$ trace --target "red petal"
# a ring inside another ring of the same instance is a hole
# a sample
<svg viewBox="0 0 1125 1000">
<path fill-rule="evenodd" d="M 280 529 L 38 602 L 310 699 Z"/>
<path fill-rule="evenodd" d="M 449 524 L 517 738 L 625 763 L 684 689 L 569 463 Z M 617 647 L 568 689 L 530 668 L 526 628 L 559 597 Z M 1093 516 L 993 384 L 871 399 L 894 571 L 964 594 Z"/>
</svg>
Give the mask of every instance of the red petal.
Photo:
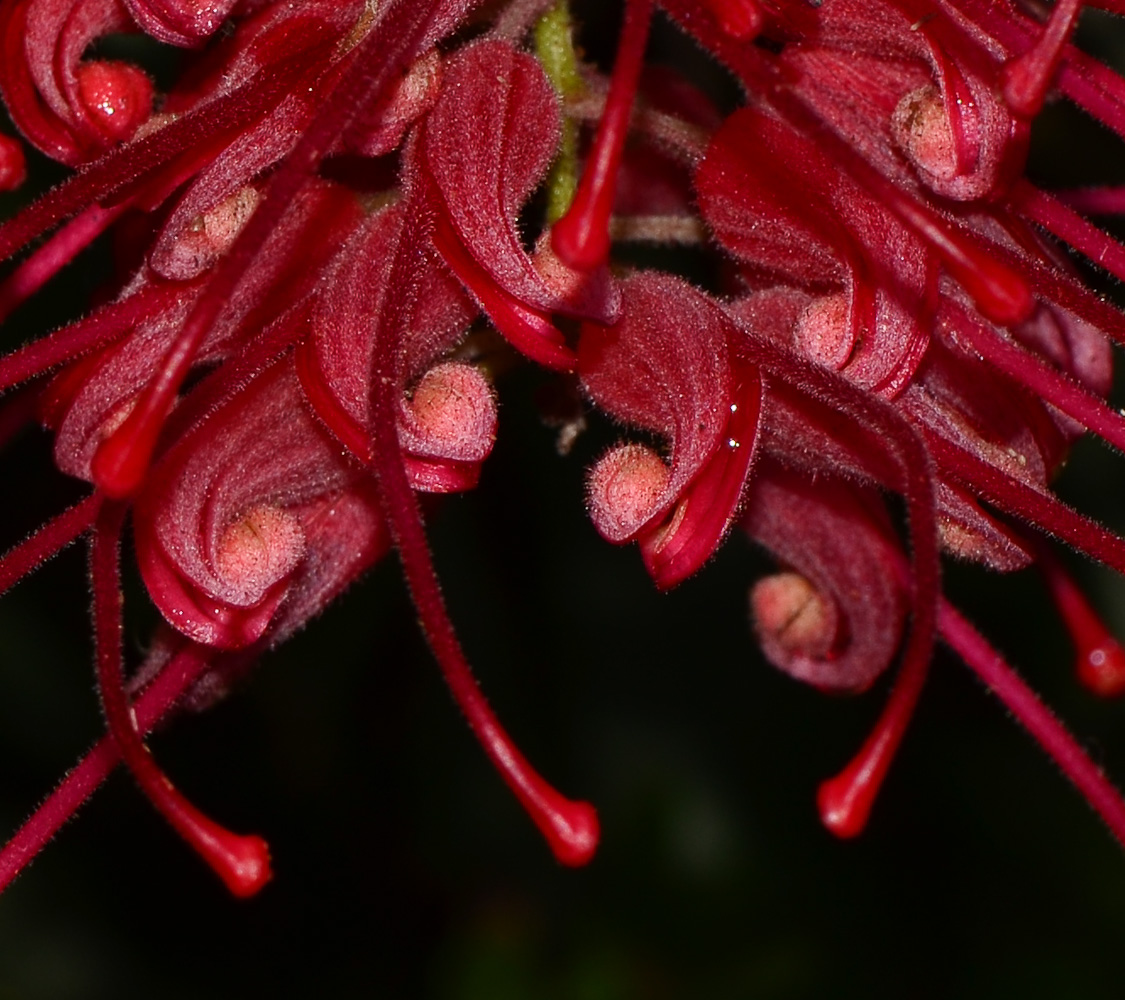
<svg viewBox="0 0 1125 1000">
<path fill-rule="evenodd" d="M 149 484 L 137 501 L 135 522 L 138 561 L 149 592 L 169 623 L 196 641 L 225 648 L 242 647 L 262 636 L 286 594 L 295 573 L 299 573 L 310 544 L 305 525 L 355 480 L 356 472 L 339 457 L 338 449 L 305 412 L 291 364 L 280 364 L 251 383 L 249 387 L 180 440 L 156 466 Z"/>
<path fill-rule="evenodd" d="M 639 537 L 647 566 L 660 586 L 670 587 L 695 571 L 714 551 L 735 513 L 756 447 L 761 394 L 760 376 L 752 365 L 732 362 L 727 345 L 739 336 L 736 326 L 716 303 L 686 284 L 664 275 L 643 272 L 623 281 L 624 319 L 611 329 L 586 324 L 579 347 L 579 370 L 586 390 L 598 406 L 620 419 L 666 436 L 670 451 L 670 472 L 646 517 L 639 508 L 626 518 L 615 518 L 612 511 L 595 511 L 595 523 L 608 540 L 619 543 Z"/>
<path fill-rule="evenodd" d="M 837 622 L 831 629 L 839 638 L 829 649 L 803 649 L 786 641 L 773 630 L 759 628 L 759 640 L 768 659 L 781 670 L 802 681 L 821 688 L 848 691 L 865 689 L 888 667 L 900 645 L 904 620 L 905 598 L 896 583 L 894 558 L 902 559 L 880 498 L 873 492 L 833 479 L 822 479 L 815 485 L 770 462 L 757 470 L 743 526 L 784 565 L 802 575 L 829 606 Z"/>
<path fill-rule="evenodd" d="M 445 65 L 441 98 L 427 119 L 421 151 L 425 171 L 437 191 L 439 216 L 448 220 L 457 241 L 472 260 L 504 294 L 527 309 L 544 314 L 556 311 L 604 322 L 613 321 L 619 304 L 606 281 L 557 281 L 538 271 L 523 246 L 516 222 L 520 210 L 547 170 L 559 142 L 559 114 L 556 94 L 536 60 L 500 41 L 486 41 L 467 47 L 450 58 Z M 486 310 L 490 310 L 478 282 L 467 282 Z M 439 247 L 446 256 L 449 242 L 439 228 Z M 464 266 L 450 260 L 460 277 Z"/>
</svg>

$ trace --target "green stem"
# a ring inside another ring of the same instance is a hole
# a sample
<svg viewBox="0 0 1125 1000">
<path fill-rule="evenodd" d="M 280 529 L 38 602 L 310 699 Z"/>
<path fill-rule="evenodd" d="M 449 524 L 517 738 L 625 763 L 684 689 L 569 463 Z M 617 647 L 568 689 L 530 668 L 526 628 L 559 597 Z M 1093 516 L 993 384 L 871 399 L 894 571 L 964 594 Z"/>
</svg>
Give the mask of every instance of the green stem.
<svg viewBox="0 0 1125 1000">
<path fill-rule="evenodd" d="M 579 62 L 573 40 L 573 27 L 567 0 L 560 0 L 540 18 L 535 28 L 535 52 L 545 72 L 561 99 L 572 98 L 581 93 L 584 85 L 579 70 Z M 577 187 L 578 173 L 578 125 L 564 113 L 559 148 L 547 177 L 547 222 L 552 224 L 562 217 L 569 208 Z"/>
</svg>

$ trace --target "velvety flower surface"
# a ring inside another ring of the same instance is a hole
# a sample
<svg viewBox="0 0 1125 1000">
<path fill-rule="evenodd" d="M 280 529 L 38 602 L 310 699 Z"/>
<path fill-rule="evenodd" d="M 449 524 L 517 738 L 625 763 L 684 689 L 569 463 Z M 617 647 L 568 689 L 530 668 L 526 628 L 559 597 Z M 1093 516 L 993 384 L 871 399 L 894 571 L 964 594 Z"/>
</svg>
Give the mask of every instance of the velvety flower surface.
<svg viewBox="0 0 1125 1000">
<path fill-rule="evenodd" d="M 475 737 L 564 865 L 588 862 L 600 835 L 593 807 L 555 792 L 512 743 L 474 681 L 439 590 L 417 497 L 475 487 L 497 436 L 504 371 L 518 363 L 538 365 L 623 435 L 588 470 L 586 502 L 595 530 L 613 545 L 637 542 L 646 571 L 663 590 L 701 570 L 735 526 L 774 556 L 778 569 L 750 588 L 752 623 L 767 660 L 792 677 L 826 691 L 861 692 L 894 669 L 885 709 L 855 759 L 819 789 L 820 816 L 841 837 L 861 832 L 923 687 L 935 640 L 949 644 L 1012 711 L 1124 843 L 1125 802 L 1075 740 L 941 594 L 941 552 L 1002 572 L 1038 564 L 1078 645 L 1079 678 L 1101 696 L 1125 692 L 1125 658 L 1050 552 L 1051 537 L 1125 573 L 1125 541 L 1055 498 L 1050 487 L 1074 440 L 1087 431 L 1125 450 L 1125 419 L 1106 402 L 1123 315 L 1085 283 L 1066 248 L 1125 281 L 1125 250 L 1086 217 L 1121 208 L 1116 188 L 1050 195 L 1024 178 L 1031 122 L 1058 93 L 1125 138 L 1125 82 L 1070 43 L 1081 3 L 1059 0 L 1050 9 L 1014 0 L 661 0 L 670 22 L 726 69 L 740 87 L 736 109 L 670 67 L 645 66 L 653 0 L 626 0 L 616 56 L 608 73 L 579 57 L 565 0 L 407 0 L 289 3 L 260 0 L 0 0 L 0 94 L 23 140 L 74 172 L 0 227 L 0 318 L 20 309 L 97 239 L 112 247 L 117 276 L 82 317 L 0 358 L 4 429 L 37 419 L 54 433 L 54 463 L 91 492 L 0 559 L 0 590 L 82 535 L 89 535 L 96 672 L 109 733 L 0 851 L 0 887 L 10 881 L 120 760 L 171 824 L 240 896 L 257 892 L 271 876 L 265 841 L 228 832 L 195 808 L 160 771 L 142 739 L 164 715 L 218 698 L 267 650 L 303 626 L 390 548 L 396 550 L 427 641 Z M 121 643 L 121 541 L 127 531 L 147 595 L 165 624 L 127 683 Z M 125 33 L 183 49 L 179 79 L 159 88 L 138 65 L 98 56 L 103 41 Z M 687 248 L 702 262 L 689 276 L 631 263 L 635 242 Z M 17 190 L 27 173 L 21 139 L 0 136 L 0 190 Z"/>
</svg>

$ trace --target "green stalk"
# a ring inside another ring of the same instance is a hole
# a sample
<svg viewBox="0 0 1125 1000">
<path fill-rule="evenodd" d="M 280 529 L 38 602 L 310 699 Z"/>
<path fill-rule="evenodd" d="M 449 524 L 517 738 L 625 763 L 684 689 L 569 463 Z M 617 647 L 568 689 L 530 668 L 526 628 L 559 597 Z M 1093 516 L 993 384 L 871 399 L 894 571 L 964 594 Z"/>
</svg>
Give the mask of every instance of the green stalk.
<svg viewBox="0 0 1125 1000">
<path fill-rule="evenodd" d="M 562 100 L 575 97 L 583 91 L 583 84 L 573 40 L 573 25 L 567 0 L 560 0 L 538 20 L 534 34 L 536 55 L 549 79 Z M 559 148 L 546 180 L 548 224 L 553 224 L 565 214 L 572 201 L 578 183 L 578 125 L 564 113 Z"/>
</svg>

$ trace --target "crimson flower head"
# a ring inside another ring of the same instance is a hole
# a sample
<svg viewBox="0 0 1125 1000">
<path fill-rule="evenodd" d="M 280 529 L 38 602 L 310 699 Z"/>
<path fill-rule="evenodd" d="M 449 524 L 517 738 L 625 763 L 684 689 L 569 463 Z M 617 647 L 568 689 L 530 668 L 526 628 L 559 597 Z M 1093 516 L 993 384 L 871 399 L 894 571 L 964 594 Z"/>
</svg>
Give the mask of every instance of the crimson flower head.
<svg viewBox="0 0 1125 1000">
<path fill-rule="evenodd" d="M 1121 209 L 1118 189 L 1047 193 L 1024 178 L 1030 127 L 1046 100 L 1062 96 L 1125 138 L 1125 82 L 1069 42 L 1082 4 L 1059 0 L 1048 10 L 1017 0 L 660 0 L 664 15 L 730 72 L 742 95 L 733 111 L 677 69 L 645 63 L 653 0 L 626 0 L 616 56 L 608 73 L 579 57 L 567 0 L 306 0 L 0 0 L 0 93 L 23 140 L 73 172 L 0 227 L 0 256 L 13 260 L 0 286 L 0 317 L 16 311 L 104 233 L 114 234 L 116 278 L 87 315 L 0 358 L 3 435 L 37 419 L 54 433 L 54 463 L 91 492 L 0 559 L 0 590 L 82 535 L 89 536 L 96 674 L 109 731 L 0 851 L 0 887 L 10 881 L 120 761 L 176 830 L 240 896 L 256 893 L 271 876 L 265 841 L 225 831 L 176 790 L 143 744 L 149 729 L 180 706 L 214 700 L 390 550 L 396 550 L 426 638 L 459 706 L 488 756 L 564 865 L 587 863 L 599 840 L 594 808 L 556 792 L 520 753 L 477 688 L 446 611 L 427 543 L 419 496 L 472 490 L 497 434 L 497 375 L 519 360 L 551 372 L 622 431 L 588 471 L 586 497 L 593 528 L 611 544 L 635 543 L 656 587 L 670 589 L 701 569 L 730 533 L 749 535 L 779 564 L 749 593 L 753 622 L 765 656 L 780 670 L 823 691 L 860 692 L 894 668 L 887 706 L 859 754 L 818 792 L 822 821 L 841 837 L 860 833 L 922 689 L 936 638 L 950 645 L 1001 699 L 1125 843 L 1125 801 L 1056 719 L 941 593 L 941 553 L 1004 572 L 1039 565 L 1077 644 L 1080 679 L 1101 696 L 1125 692 L 1125 657 L 1050 551 L 1054 539 L 1125 573 L 1125 542 L 1054 497 L 1050 481 L 1085 430 L 1125 450 L 1125 419 L 1108 404 L 1112 343 L 1125 339 L 1124 317 L 1084 283 L 1066 248 L 1125 281 L 1125 250 L 1088 218 Z M 120 542 L 128 530 L 145 591 L 164 623 L 127 681 L 121 643 Z M 183 51 L 179 81 L 159 89 L 138 66 L 97 55 L 106 36 L 134 33 Z M 631 243 L 695 246 L 708 266 L 691 277 L 629 265 Z M 25 177 L 23 141 L 0 136 L 0 189 L 17 190 Z"/>
</svg>

